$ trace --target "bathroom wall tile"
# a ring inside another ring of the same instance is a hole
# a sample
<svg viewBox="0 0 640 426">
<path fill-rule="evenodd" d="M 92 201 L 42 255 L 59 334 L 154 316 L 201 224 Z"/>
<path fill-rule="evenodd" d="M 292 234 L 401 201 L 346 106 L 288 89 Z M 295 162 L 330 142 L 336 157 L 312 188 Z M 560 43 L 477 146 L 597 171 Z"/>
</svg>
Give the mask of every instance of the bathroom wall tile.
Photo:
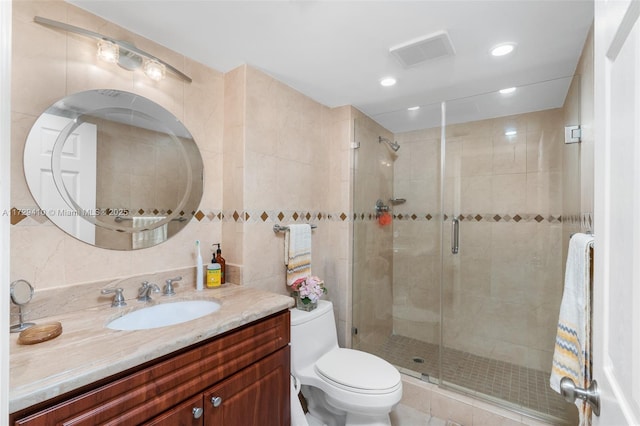
<svg viewBox="0 0 640 426">
<path fill-rule="evenodd" d="M 65 269 L 60 266 L 65 264 L 65 234 L 55 226 L 12 226 L 10 231 L 11 245 L 11 273 L 10 277 L 11 281 L 22 279 L 29 281 L 36 289 L 50 288 L 64 285 L 66 281 Z"/>
<path fill-rule="evenodd" d="M 479 408 L 474 406 L 473 409 L 473 417 L 472 422 L 473 426 L 519 426 L 523 424 L 520 421 L 507 418 Z"/>
<path fill-rule="evenodd" d="M 526 174 L 526 179 L 527 190 L 526 197 L 526 212 L 535 212 L 543 215 L 548 214 L 559 214 L 562 210 L 562 172 L 534 172 Z"/>
<path fill-rule="evenodd" d="M 224 110 L 225 128 L 239 126 L 243 126 L 245 119 L 245 104 L 246 100 L 245 95 L 246 87 L 245 82 L 247 69 L 246 65 L 242 65 L 224 74 Z"/>
<path fill-rule="evenodd" d="M 462 143 L 462 154 L 460 158 L 460 174 L 463 176 L 485 176 L 493 174 L 494 149 L 492 140 L 488 137 L 482 138 L 474 134 L 466 138 L 457 137 Z"/>
<path fill-rule="evenodd" d="M 248 204 L 271 210 L 276 209 L 285 209 L 293 206 L 285 206 L 283 201 L 288 194 L 282 194 L 279 189 L 278 169 L 280 162 L 277 157 L 262 154 L 251 151 L 246 153 L 245 162 L 245 174 L 244 181 L 247 188 L 245 199 Z"/>
<path fill-rule="evenodd" d="M 462 164 L 463 142 L 461 139 L 453 138 L 447 138 L 446 143 L 445 166 L 445 178 L 448 178 L 456 176 L 461 176 L 462 172 Z"/>
<path fill-rule="evenodd" d="M 65 22 L 67 14 L 67 8 L 64 2 L 32 1 L 21 1 L 13 3 L 12 40 L 12 46 L 13 52 L 21 52 L 12 56 L 12 111 L 37 116 L 55 102 L 65 96 L 66 61 L 66 34 L 61 31 L 45 27 L 33 21 L 34 16 L 41 16 L 60 21 Z"/>
<path fill-rule="evenodd" d="M 519 174 L 502 174 L 492 176 L 492 201 L 493 211 L 497 213 L 501 212 L 513 214 L 525 211 L 526 207 L 526 174 L 521 173 Z"/>
<path fill-rule="evenodd" d="M 516 136 L 503 136 L 494 138 L 493 161 L 493 174 L 504 174 L 525 173 L 527 170 L 527 152 L 526 137 L 518 135 Z"/>
<path fill-rule="evenodd" d="M 474 176 L 470 177 L 462 177 L 460 192 L 461 194 L 460 211 L 466 213 L 477 213 L 494 212 L 492 194 L 492 186 L 493 180 L 491 176 Z"/>
<path fill-rule="evenodd" d="M 193 82 L 189 84 L 184 84 L 184 98 L 192 101 L 184 104 L 184 123 L 194 138 L 200 149 L 217 153 L 222 153 L 223 134 L 224 128 L 224 98 L 218 94 L 224 93 L 224 75 L 189 58 L 185 58 L 185 73 L 192 77 Z M 219 96 L 211 96 L 212 92 Z"/>
<path fill-rule="evenodd" d="M 35 207 L 36 204 L 28 188 L 24 172 L 23 160 L 25 143 L 32 125 L 36 122 L 36 117 L 27 114 L 17 113 L 12 113 L 11 144 L 11 205 L 19 207 Z"/>
<path fill-rule="evenodd" d="M 267 223 L 245 223 L 244 227 L 245 245 L 243 255 L 245 259 L 251 260 L 245 263 L 244 274 L 245 283 L 257 281 L 263 277 L 278 277 L 278 281 L 281 285 L 280 293 L 287 293 L 285 276 L 284 253 L 284 233 L 274 233 L 272 229 L 272 225 Z"/>
<path fill-rule="evenodd" d="M 431 416 L 407 406 L 401 403 L 394 408 L 390 414 L 391 426 L 412 425 L 416 426 L 421 425 L 427 425 L 431 418 Z"/>
<path fill-rule="evenodd" d="M 431 397 L 431 414 L 432 416 L 446 420 L 450 420 L 463 425 L 473 425 L 473 408 L 471 399 L 463 401 L 455 400 L 442 394 L 436 390 L 434 390 Z"/>
</svg>

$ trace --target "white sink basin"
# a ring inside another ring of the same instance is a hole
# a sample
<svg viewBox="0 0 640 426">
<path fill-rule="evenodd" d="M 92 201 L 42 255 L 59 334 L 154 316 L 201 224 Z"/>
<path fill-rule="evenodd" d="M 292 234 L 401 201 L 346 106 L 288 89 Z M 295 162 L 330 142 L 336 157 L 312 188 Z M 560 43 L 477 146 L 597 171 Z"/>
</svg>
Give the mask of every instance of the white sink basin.
<svg viewBox="0 0 640 426">
<path fill-rule="evenodd" d="M 138 330 L 158 328 L 187 322 L 215 312 L 220 309 L 220 304 L 212 301 L 193 300 L 191 301 L 179 301 L 160 304 L 147 307 L 131 312 L 108 323 L 107 328 L 115 330 Z"/>
</svg>

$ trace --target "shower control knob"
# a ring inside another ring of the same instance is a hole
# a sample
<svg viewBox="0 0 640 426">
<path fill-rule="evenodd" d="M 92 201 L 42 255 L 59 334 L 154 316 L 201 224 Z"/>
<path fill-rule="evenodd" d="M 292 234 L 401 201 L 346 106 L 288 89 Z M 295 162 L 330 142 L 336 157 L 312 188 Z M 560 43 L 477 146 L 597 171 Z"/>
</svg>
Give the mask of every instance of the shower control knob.
<svg viewBox="0 0 640 426">
<path fill-rule="evenodd" d="M 204 411 L 203 408 L 199 407 L 194 407 L 192 410 L 193 416 L 195 419 L 199 419 L 203 414 Z"/>
<path fill-rule="evenodd" d="M 211 400 L 211 402 L 214 407 L 218 407 L 220 406 L 222 402 L 222 398 L 220 397 L 212 397 Z"/>
</svg>

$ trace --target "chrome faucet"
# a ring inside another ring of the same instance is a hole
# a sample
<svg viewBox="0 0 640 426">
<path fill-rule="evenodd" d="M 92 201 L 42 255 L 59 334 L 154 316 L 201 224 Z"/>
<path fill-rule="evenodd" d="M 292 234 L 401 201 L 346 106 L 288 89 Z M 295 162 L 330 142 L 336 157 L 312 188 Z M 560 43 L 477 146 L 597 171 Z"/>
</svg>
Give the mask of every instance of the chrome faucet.
<svg viewBox="0 0 640 426">
<path fill-rule="evenodd" d="M 156 293 L 160 292 L 159 287 L 155 284 L 145 281 L 141 283 L 141 286 L 138 291 L 138 301 L 147 302 L 151 301 L 150 293 L 152 292 Z"/>
<path fill-rule="evenodd" d="M 110 289 L 103 289 L 101 290 L 101 294 L 105 295 L 110 294 L 114 294 L 114 297 L 111 306 L 114 307 L 119 307 L 126 306 L 126 303 L 123 294 L 123 288 L 112 288 Z"/>
<path fill-rule="evenodd" d="M 176 294 L 173 287 L 173 283 L 177 281 L 179 281 L 183 278 L 181 276 L 177 276 L 179 277 L 167 279 L 165 285 L 163 289 L 163 295 L 167 296 L 171 296 Z"/>
</svg>

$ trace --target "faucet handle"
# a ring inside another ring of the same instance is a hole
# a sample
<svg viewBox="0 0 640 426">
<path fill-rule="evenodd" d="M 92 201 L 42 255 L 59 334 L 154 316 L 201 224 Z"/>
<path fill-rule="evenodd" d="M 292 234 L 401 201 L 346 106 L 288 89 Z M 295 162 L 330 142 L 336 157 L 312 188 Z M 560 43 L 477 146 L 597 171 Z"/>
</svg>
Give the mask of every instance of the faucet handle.
<svg viewBox="0 0 640 426">
<path fill-rule="evenodd" d="M 181 276 L 177 276 L 179 277 L 167 279 L 163 290 L 163 294 L 167 296 L 175 295 L 175 292 L 173 286 L 174 281 L 179 281 L 183 278 Z"/>
<path fill-rule="evenodd" d="M 113 288 L 109 289 L 103 289 L 101 290 L 101 294 L 105 295 L 110 294 L 115 294 L 111 305 L 113 307 L 119 307 L 126 306 L 126 303 L 123 294 L 123 288 Z"/>
</svg>

